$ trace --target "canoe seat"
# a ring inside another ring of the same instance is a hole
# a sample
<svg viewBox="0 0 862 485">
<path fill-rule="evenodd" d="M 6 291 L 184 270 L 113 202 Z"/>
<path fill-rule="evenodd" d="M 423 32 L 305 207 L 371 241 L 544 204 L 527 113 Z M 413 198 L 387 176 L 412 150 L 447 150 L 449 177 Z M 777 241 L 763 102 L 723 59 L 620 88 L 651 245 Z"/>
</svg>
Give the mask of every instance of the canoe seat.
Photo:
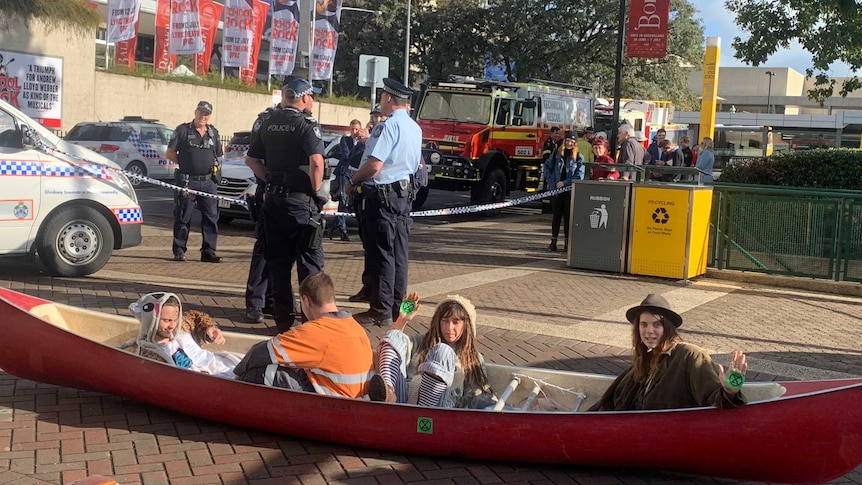
<svg viewBox="0 0 862 485">
<path fill-rule="evenodd" d="M 778 383 L 772 382 L 767 383 L 757 382 L 753 382 L 744 384 L 742 391 L 749 402 L 766 401 L 764 400 L 774 399 L 783 396 L 786 391 L 785 387 Z"/>
<path fill-rule="evenodd" d="M 62 314 L 56 306 L 52 303 L 48 303 L 35 306 L 29 311 L 34 315 L 43 320 L 63 329 L 69 330 L 69 327 Z"/>
</svg>

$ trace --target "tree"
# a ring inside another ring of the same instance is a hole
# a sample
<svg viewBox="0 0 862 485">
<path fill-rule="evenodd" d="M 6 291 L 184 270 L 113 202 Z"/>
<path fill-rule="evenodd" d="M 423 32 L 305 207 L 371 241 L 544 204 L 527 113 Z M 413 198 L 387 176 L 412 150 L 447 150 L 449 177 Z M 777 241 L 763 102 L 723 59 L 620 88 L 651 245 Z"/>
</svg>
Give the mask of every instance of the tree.
<svg viewBox="0 0 862 485">
<path fill-rule="evenodd" d="M 87 5 L 85 1 L 77 0 L 4 0 L 0 5 L 0 27 L 11 22 L 22 21 L 26 24 L 34 19 L 38 19 L 50 26 L 85 31 L 94 31 L 99 26 L 101 19 L 97 11 Z"/>
<path fill-rule="evenodd" d="M 838 61 L 846 63 L 855 73 L 862 65 L 862 12 L 855 0 L 824 0 L 820 1 L 800 0 L 727 0 L 725 6 L 736 15 L 735 21 L 742 31 L 748 33 L 748 38 L 735 37 L 732 44 L 736 51 L 736 58 L 756 66 L 764 62 L 781 47 L 789 49 L 791 42 L 798 41 L 805 50 L 812 54 L 812 66 L 806 70 L 806 76 L 815 76 L 815 85 L 808 93 L 809 98 L 822 103 L 833 94 L 836 83 L 827 73 L 830 65 Z M 842 82 L 840 93 L 843 97 L 862 86 L 859 78 L 855 75 Z"/>
<path fill-rule="evenodd" d="M 418 67 L 421 75 L 430 79 L 444 79 L 451 74 L 467 75 L 481 78 L 484 70 L 484 59 L 490 48 L 486 30 L 487 26 L 487 11 L 479 7 L 478 2 L 465 2 L 461 0 L 440 0 L 434 3 L 425 3 L 416 13 L 416 27 L 411 36 L 411 43 L 415 51 L 415 57 L 411 57 L 411 64 Z"/>
</svg>

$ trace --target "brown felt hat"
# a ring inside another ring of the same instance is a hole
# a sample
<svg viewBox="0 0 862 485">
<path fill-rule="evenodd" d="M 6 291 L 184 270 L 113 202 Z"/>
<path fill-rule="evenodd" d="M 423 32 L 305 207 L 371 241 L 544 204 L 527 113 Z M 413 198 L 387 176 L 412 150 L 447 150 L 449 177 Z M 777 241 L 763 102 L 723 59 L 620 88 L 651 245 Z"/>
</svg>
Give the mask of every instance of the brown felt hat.
<svg viewBox="0 0 862 485">
<path fill-rule="evenodd" d="M 669 319 L 677 328 L 681 326 L 683 322 L 682 317 L 671 309 L 669 303 L 663 296 L 655 294 L 648 294 L 640 305 L 630 308 L 626 313 L 626 317 L 629 322 L 633 324 L 638 322 L 640 314 L 645 311 L 661 315 Z"/>
</svg>

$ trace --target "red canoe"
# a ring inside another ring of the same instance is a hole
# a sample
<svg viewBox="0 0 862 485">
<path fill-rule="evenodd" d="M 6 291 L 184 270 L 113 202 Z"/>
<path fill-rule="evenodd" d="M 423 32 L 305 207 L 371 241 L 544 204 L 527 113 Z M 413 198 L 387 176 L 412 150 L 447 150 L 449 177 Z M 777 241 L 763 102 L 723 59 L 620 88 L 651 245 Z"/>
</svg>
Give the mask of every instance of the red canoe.
<svg viewBox="0 0 862 485">
<path fill-rule="evenodd" d="M 0 368 L 20 378 L 123 396 L 218 422 L 318 440 L 403 453 L 486 460 L 614 467 L 660 468 L 667 471 L 748 480 L 794 483 L 824 482 L 847 474 L 862 462 L 862 379 L 746 384 L 745 393 L 758 401 L 733 411 L 704 408 L 677 410 L 597 413 L 521 410 L 488 411 L 439 409 L 338 398 L 272 388 L 203 375 L 136 356 L 115 347 L 138 332 L 138 320 L 58 304 L 0 288 Z M 564 409 L 585 408 L 600 396 L 610 377 L 523 367 L 489 365 L 489 373 L 498 392 L 517 376 L 523 383 L 508 399 L 508 403 L 524 402 L 532 389 L 539 389 Z M 228 333 L 229 350 L 243 350 L 262 337 Z M 199 396 L 208 396 L 208 406 L 199 406 Z M 253 408 L 234 405 L 238 402 L 256 402 Z"/>
</svg>

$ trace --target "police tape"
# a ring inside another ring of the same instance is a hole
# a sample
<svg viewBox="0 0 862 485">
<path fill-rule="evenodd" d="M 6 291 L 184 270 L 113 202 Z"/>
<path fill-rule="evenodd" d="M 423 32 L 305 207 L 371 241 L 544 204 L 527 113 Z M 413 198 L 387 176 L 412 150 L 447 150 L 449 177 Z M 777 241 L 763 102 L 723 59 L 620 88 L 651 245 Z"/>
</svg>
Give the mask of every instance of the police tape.
<svg viewBox="0 0 862 485">
<path fill-rule="evenodd" d="M 227 201 L 232 204 L 240 205 L 248 209 L 249 205 L 245 195 L 235 198 L 200 191 L 179 186 L 155 179 L 98 163 L 63 151 L 47 145 L 39 139 L 35 145 L 35 148 L 49 155 L 56 157 L 58 153 L 67 157 L 87 163 L 93 164 L 112 172 L 120 173 L 131 179 L 137 180 L 189 195 L 198 196 Z M 506 201 L 450 208 L 433 209 L 421 211 L 414 211 L 410 212 L 410 217 L 429 217 L 470 214 L 516 206 L 554 196 L 570 191 L 572 186 L 567 186 Z M 355 217 L 355 213 L 337 211 L 322 213 L 328 217 Z M 86 171 L 96 178 L 100 178 L 100 174 L 86 166 L 76 165 L 79 169 Z M 35 135 L 31 132 L 30 136 Z"/>
</svg>

